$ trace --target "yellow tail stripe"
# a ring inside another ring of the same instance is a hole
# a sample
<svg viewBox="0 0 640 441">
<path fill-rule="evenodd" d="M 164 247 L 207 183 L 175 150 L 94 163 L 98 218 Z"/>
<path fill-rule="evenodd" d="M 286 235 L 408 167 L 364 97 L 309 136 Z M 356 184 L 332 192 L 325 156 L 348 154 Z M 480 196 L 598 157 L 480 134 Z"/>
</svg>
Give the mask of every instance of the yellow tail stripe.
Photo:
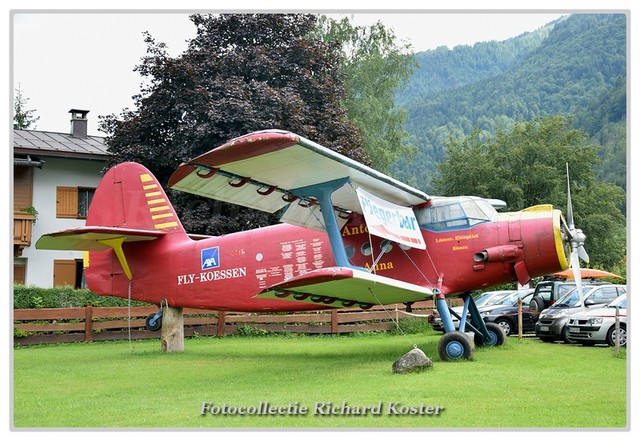
<svg viewBox="0 0 640 441">
<path fill-rule="evenodd" d="M 161 213 L 163 214 L 152 215 L 152 219 L 158 219 L 170 217 L 173 217 L 173 214 L 171 213 Z"/>
<path fill-rule="evenodd" d="M 148 190 L 158 188 L 158 185 L 156 184 L 148 184 L 150 185 L 145 185 L 143 186 L 143 190 Z"/>
<path fill-rule="evenodd" d="M 146 173 L 145 174 L 141 174 L 140 177 L 141 182 L 149 182 L 153 180 L 152 176 Z"/>
<path fill-rule="evenodd" d="M 147 203 L 149 205 L 154 205 L 168 202 L 163 198 L 160 199 L 148 200 Z"/>
<path fill-rule="evenodd" d="M 165 206 L 167 205 L 163 206 L 153 207 L 149 208 L 150 212 L 155 212 L 169 210 L 169 206 Z"/>
<path fill-rule="evenodd" d="M 178 225 L 178 223 L 174 221 L 172 222 L 170 222 L 158 224 L 154 225 L 155 229 L 161 229 L 173 227 L 177 227 Z"/>
</svg>

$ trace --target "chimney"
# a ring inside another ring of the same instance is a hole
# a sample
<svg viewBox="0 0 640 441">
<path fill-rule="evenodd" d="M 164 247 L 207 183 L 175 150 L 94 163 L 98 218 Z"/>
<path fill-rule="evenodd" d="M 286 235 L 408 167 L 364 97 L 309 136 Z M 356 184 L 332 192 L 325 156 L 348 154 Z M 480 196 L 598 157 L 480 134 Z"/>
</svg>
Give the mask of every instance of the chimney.
<svg viewBox="0 0 640 441">
<path fill-rule="evenodd" d="M 87 120 L 86 116 L 89 112 L 89 110 L 72 109 L 68 112 L 72 114 L 71 121 L 71 136 L 78 138 L 87 138 Z"/>
</svg>

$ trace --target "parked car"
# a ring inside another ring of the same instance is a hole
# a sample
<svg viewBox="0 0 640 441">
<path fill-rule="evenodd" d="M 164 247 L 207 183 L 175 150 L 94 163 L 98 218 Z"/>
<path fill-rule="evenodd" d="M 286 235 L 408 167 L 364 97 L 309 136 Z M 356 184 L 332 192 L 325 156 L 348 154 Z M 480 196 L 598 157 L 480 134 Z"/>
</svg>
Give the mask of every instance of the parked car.
<svg viewBox="0 0 640 441">
<path fill-rule="evenodd" d="M 594 285 L 583 287 L 584 306 L 580 300 L 580 296 L 576 288 L 571 291 L 547 309 L 543 310 L 535 326 L 535 332 L 537 337 L 546 342 L 551 342 L 561 340 L 568 344 L 572 342 L 568 334 L 568 329 L 567 325 L 571 316 L 576 313 L 584 311 L 585 308 L 591 308 L 598 305 L 603 306 L 607 304 L 621 295 L 626 293 L 626 286 L 622 285 L 605 284 L 603 285 Z"/>
<path fill-rule="evenodd" d="M 575 314 L 570 318 L 568 326 L 568 334 L 570 339 L 580 343 L 585 346 L 600 343 L 604 343 L 614 347 L 618 335 L 620 346 L 626 346 L 627 341 L 626 318 L 626 311 L 627 295 L 623 294 L 611 302 L 605 308 L 591 309 Z M 615 333 L 616 311 L 619 315 L 619 334 Z"/>
<path fill-rule="evenodd" d="M 498 301 L 507 295 L 513 293 L 513 290 L 499 290 L 495 291 L 488 291 L 481 294 L 474 300 L 479 310 L 482 307 L 490 305 Z M 435 310 L 428 318 L 428 320 L 434 330 L 440 332 L 444 332 L 444 328 L 442 321 L 438 312 Z M 451 309 L 461 316 L 463 310 L 463 306 L 458 306 L 451 308 Z M 452 315 L 452 320 L 455 328 L 458 329 L 460 322 L 458 318 Z"/>
<path fill-rule="evenodd" d="M 548 308 L 565 295 L 576 287 L 576 282 L 573 280 L 567 280 L 564 278 L 554 278 L 545 279 L 541 281 L 536 285 L 534 294 L 529 303 L 530 320 L 534 326 L 537 321 L 540 314 L 544 309 Z M 591 280 L 583 279 L 581 284 L 584 286 L 598 284 L 605 284 L 605 282 L 600 282 Z"/>
<path fill-rule="evenodd" d="M 529 331 L 533 331 L 534 325 L 530 318 L 529 309 L 529 302 L 534 293 L 534 289 L 522 289 L 507 295 L 500 299 L 495 304 L 478 308 L 481 315 L 486 324 L 492 322 L 498 324 L 505 332 L 507 336 L 518 331 L 518 301 L 522 298 L 522 324 L 523 332 Z"/>
</svg>

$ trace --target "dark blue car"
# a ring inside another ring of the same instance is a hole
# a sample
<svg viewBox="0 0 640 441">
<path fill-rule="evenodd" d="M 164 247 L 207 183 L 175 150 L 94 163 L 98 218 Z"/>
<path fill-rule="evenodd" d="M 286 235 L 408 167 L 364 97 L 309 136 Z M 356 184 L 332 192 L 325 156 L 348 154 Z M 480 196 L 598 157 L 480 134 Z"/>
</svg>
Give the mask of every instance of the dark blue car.
<svg viewBox="0 0 640 441">
<path fill-rule="evenodd" d="M 486 323 L 492 322 L 498 324 L 505 332 L 507 336 L 518 332 L 518 299 L 522 297 L 522 324 L 523 332 L 534 331 L 534 325 L 529 312 L 529 304 L 535 289 L 524 289 L 516 291 L 504 297 L 497 303 L 479 308 L 480 315 Z"/>
</svg>

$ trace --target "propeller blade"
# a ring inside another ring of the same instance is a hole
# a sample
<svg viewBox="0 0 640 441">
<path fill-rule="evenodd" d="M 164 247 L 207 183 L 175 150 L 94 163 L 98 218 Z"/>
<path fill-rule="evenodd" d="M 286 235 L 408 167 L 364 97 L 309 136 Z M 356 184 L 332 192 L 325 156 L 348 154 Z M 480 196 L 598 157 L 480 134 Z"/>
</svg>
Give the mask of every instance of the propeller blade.
<svg viewBox="0 0 640 441">
<path fill-rule="evenodd" d="M 570 185 L 569 172 L 568 161 L 566 164 L 567 187 L 567 220 L 569 229 L 573 234 L 573 229 L 575 228 L 572 205 Z"/>
<path fill-rule="evenodd" d="M 579 262 L 578 250 L 575 247 L 571 254 L 571 265 L 573 272 L 576 285 L 580 299 L 580 303 L 583 304 L 583 296 L 581 270 Z"/>
<path fill-rule="evenodd" d="M 584 262 L 589 263 L 589 257 L 584 247 L 585 246 L 580 245 L 578 248 L 578 255 Z"/>
</svg>

